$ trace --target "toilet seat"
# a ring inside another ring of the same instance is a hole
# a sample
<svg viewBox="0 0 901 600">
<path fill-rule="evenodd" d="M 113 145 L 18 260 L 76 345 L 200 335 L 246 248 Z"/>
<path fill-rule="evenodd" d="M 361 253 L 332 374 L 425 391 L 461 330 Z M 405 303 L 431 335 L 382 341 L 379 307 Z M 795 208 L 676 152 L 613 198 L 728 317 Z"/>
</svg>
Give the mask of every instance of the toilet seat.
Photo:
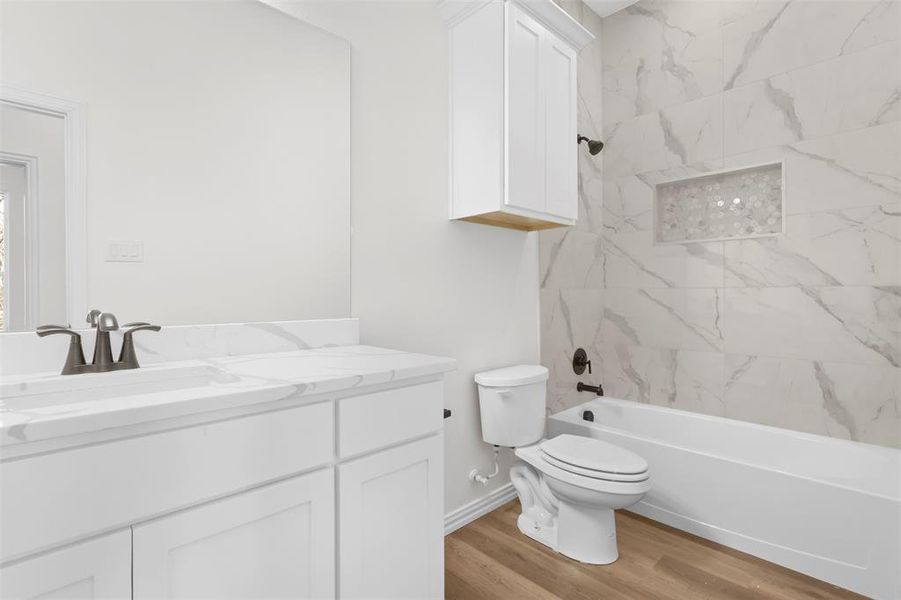
<svg viewBox="0 0 901 600">
<path fill-rule="evenodd" d="M 573 465 L 557 459 L 549 455 L 539 448 L 541 458 L 548 463 L 568 472 L 587 477 L 609 481 L 622 482 L 638 482 L 646 480 L 650 477 L 647 470 L 641 473 L 631 474 L 624 474 L 590 469 Z"/>
<path fill-rule="evenodd" d="M 548 459 L 548 455 L 540 448 L 543 442 L 531 446 L 516 448 L 515 455 L 537 470 L 543 475 L 583 489 L 617 495 L 643 494 L 650 489 L 650 478 L 646 468 L 644 473 L 628 474 L 633 476 L 640 475 L 642 479 L 614 479 L 618 474 L 592 470 L 588 470 L 594 475 L 588 475 L 574 471 L 574 465 L 556 459 L 553 463 Z M 560 466 L 561 462 L 567 467 Z"/>
<path fill-rule="evenodd" d="M 600 440 L 588 437 L 568 434 L 563 434 L 541 442 L 539 448 L 546 460 L 559 467 L 577 473 L 609 479 L 627 481 L 646 478 L 648 469 L 646 461 L 638 455 L 628 450 Z"/>
</svg>

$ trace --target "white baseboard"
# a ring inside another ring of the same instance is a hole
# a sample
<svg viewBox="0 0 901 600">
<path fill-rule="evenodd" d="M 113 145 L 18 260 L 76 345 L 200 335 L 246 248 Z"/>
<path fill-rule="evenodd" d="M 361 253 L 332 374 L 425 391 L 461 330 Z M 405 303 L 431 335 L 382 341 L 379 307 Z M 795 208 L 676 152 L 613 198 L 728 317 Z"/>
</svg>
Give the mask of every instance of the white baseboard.
<svg viewBox="0 0 901 600">
<path fill-rule="evenodd" d="M 445 536 L 501 506 L 516 497 L 516 492 L 511 483 L 507 483 L 484 496 L 449 513 L 445 517 Z"/>
</svg>

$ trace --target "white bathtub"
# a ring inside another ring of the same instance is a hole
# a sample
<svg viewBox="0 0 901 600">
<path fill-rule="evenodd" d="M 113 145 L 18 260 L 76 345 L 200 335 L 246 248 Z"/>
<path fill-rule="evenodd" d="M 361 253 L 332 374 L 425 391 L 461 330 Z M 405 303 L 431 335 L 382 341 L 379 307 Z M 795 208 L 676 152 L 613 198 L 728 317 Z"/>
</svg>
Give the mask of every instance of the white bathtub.
<svg viewBox="0 0 901 600">
<path fill-rule="evenodd" d="M 650 465 L 652 488 L 643 501 L 629 509 L 650 518 L 874 598 L 898 600 L 901 593 L 901 451 L 875 446 L 620 400 L 598 398 L 552 416 L 548 419 L 548 435 L 572 433 L 594 437 L 625 447 L 643 456 Z M 593 412 L 594 422 L 583 420 L 585 410 Z"/>
</svg>

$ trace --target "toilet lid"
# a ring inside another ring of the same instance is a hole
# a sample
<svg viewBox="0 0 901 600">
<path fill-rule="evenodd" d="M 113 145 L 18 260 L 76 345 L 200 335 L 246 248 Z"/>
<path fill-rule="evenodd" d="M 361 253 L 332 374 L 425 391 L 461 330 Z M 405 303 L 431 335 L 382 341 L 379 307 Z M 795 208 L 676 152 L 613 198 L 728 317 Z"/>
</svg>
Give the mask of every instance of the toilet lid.
<svg viewBox="0 0 901 600">
<path fill-rule="evenodd" d="M 647 472 L 648 466 L 645 460 L 637 454 L 623 448 L 592 438 L 567 434 L 562 434 L 541 443 L 539 448 L 543 453 L 552 458 L 557 466 L 561 462 L 583 470 L 605 473 L 628 475 L 639 475 Z"/>
</svg>

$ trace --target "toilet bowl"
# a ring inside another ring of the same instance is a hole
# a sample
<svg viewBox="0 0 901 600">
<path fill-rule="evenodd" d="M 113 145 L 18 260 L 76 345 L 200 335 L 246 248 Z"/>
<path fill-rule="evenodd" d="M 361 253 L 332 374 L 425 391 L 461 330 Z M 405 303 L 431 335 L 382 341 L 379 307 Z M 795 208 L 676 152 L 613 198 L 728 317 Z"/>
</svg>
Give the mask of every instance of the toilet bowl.
<svg viewBox="0 0 901 600">
<path fill-rule="evenodd" d="M 520 461 L 511 468 L 510 477 L 523 508 L 518 520 L 519 531 L 573 559 L 590 564 L 609 564 L 618 559 L 614 510 L 627 507 L 639 501 L 651 487 L 647 463 L 635 453 L 593 438 L 565 434 L 542 440 L 545 419 L 547 368 L 535 365 L 520 365 L 477 374 L 474 379 L 478 383 L 483 440 L 494 445 L 513 448 Z"/>
<path fill-rule="evenodd" d="M 564 434 L 531 446 L 516 449 L 515 453 L 525 464 L 519 468 L 531 468 L 538 472 L 544 485 L 533 486 L 524 495 L 519 487 L 530 486 L 529 479 L 511 476 L 522 502 L 543 494 L 545 502 L 556 509 L 556 515 L 539 513 L 523 503 L 523 511 L 518 520 L 518 527 L 524 533 L 550 546 L 560 553 L 582 562 L 592 564 L 609 564 L 618 559 L 614 511 L 637 503 L 651 487 L 647 464 L 636 454 L 599 440 Z"/>
</svg>

